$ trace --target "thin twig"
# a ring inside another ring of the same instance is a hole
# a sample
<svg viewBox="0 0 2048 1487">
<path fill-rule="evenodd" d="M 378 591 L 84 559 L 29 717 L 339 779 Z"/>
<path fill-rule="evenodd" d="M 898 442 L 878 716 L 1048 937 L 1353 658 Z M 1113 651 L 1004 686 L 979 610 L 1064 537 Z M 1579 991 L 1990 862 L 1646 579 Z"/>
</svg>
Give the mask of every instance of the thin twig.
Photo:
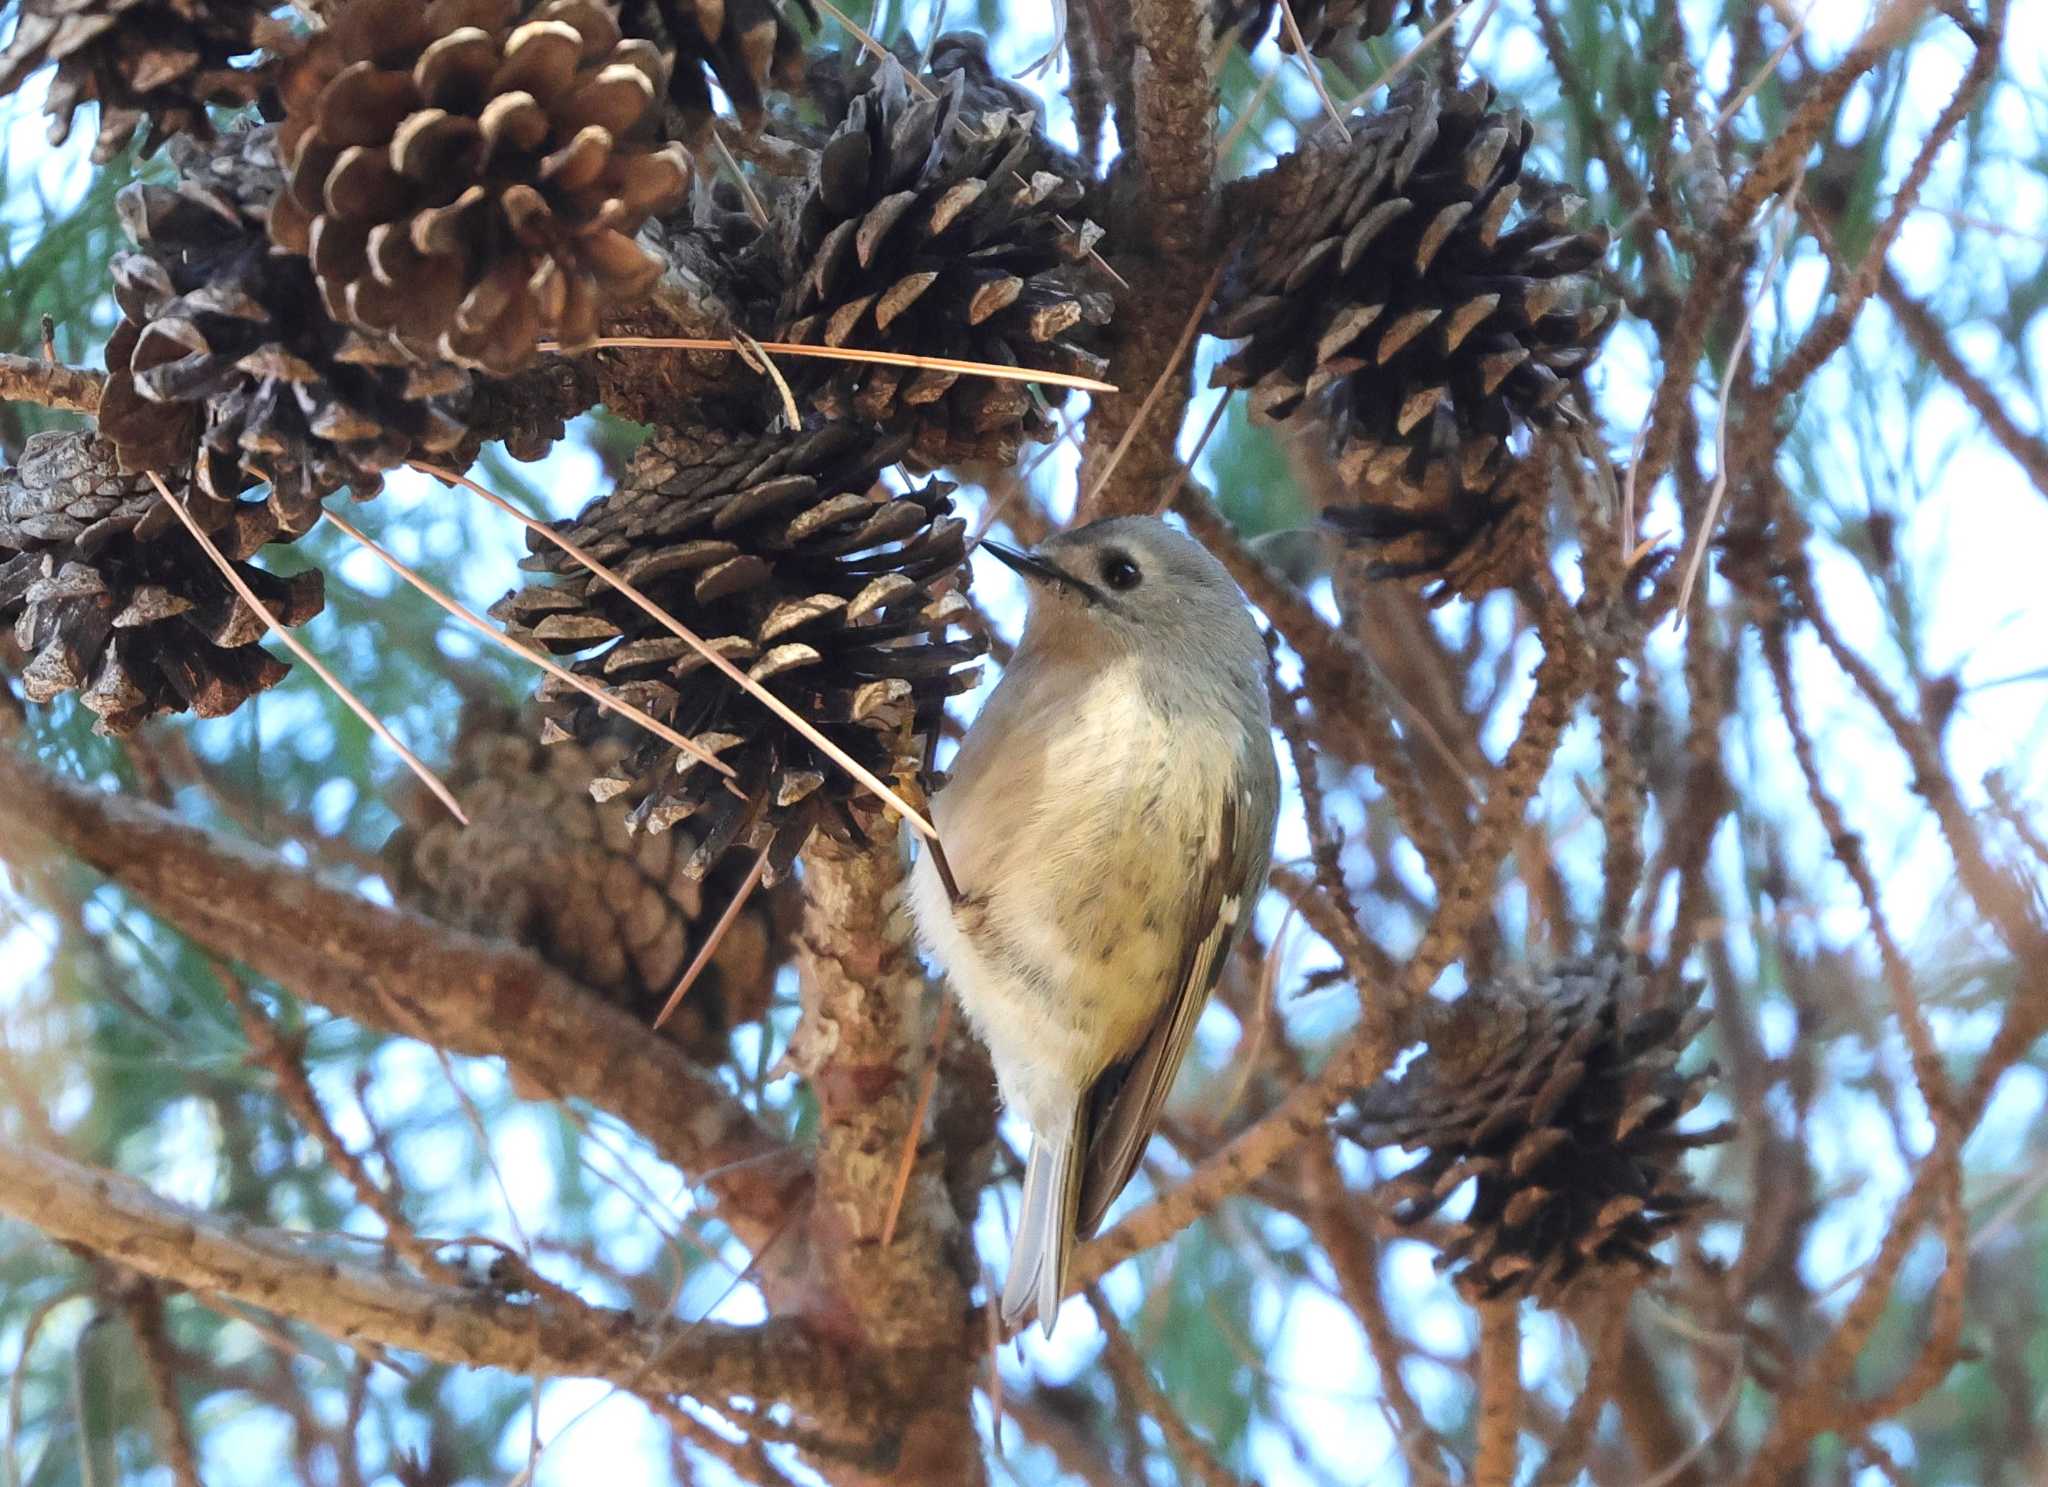
<svg viewBox="0 0 2048 1487">
<path fill-rule="evenodd" d="M 1239 1487 L 1239 1480 L 1217 1457 L 1212 1446 L 1197 1435 L 1176 1406 L 1152 1378 L 1144 1359 L 1097 1288 L 1089 1287 L 1087 1298 L 1106 1340 L 1100 1359 L 1129 1403 L 1155 1422 L 1171 1451 L 1191 1481 L 1205 1487 Z"/>
<path fill-rule="evenodd" d="M 1779 228 L 1759 282 L 1757 293 L 1748 305 L 1731 348 L 1719 393 L 1715 435 L 1716 471 L 1684 572 L 1672 618 L 1674 628 L 1683 623 L 1729 484 L 1728 432 L 1734 383 L 1750 340 L 1757 312 L 1770 292 L 1796 217 L 1796 204 L 1804 178 L 1804 165 L 1799 166 L 1783 198 Z"/>
<path fill-rule="evenodd" d="M 92 414 L 98 411 L 105 374 L 93 369 L 72 367 L 44 358 L 35 358 L 0 352 L 0 402 L 23 402 L 64 411 Z"/>
<path fill-rule="evenodd" d="M 155 471 L 148 471 L 148 477 L 164 501 L 216 565 L 243 602 L 247 603 L 286 647 L 312 670 L 356 716 L 392 749 L 460 823 L 470 824 L 455 796 L 440 778 L 393 734 L 388 727 L 285 627 L 253 590 Z"/>
</svg>

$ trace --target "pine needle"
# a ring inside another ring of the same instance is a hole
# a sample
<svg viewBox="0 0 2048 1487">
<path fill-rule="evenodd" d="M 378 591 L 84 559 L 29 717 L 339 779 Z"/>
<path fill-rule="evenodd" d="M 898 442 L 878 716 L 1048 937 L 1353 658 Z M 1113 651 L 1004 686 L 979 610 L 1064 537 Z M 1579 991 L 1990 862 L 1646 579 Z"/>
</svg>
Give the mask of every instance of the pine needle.
<svg viewBox="0 0 2048 1487">
<path fill-rule="evenodd" d="M 293 655 L 303 662 L 371 731 L 397 753 L 412 772 L 463 826 L 470 822 L 453 793 L 424 762 L 394 736 L 388 727 L 282 624 L 264 602 L 258 598 L 206 532 L 197 523 L 181 499 L 174 494 L 154 470 L 146 472 L 157 492 L 226 578 L 241 600 L 249 605 Z"/>
<path fill-rule="evenodd" d="M 1255 90 L 1243 104 L 1237 116 L 1219 144 L 1217 154 L 1219 160 L 1227 160 L 1236 143 L 1257 116 L 1278 77 L 1278 69 L 1270 69 L 1262 75 Z"/>
<path fill-rule="evenodd" d="M 911 1114 L 880 1237 L 880 1246 L 885 1249 L 891 1245 L 914 1166 L 925 1118 L 935 1087 L 940 1057 L 950 1029 L 953 1013 L 952 997 L 942 994 L 940 1007 L 935 1023 L 917 1097 Z"/>
<path fill-rule="evenodd" d="M 946 371 L 993 380 L 1053 385 L 1081 391 L 1114 393 L 1120 390 L 1113 384 L 1076 374 L 952 358 L 866 349 L 771 341 L 749 340 L 753 347 L 780 355 Z M 628 348 L 721 351 L 744 356 L 748 348 L 735 339 L 638 336 L 600 337 L 580 349 Z M 559 352 L 558 343 L 541 341 L 538 350 Z"/>
<path fill-rule="evenodd" d="M 1392 63 L 1362 90 L 1343 105 L 1343 112 L 1348 113 L 1364 104 L 1375 91 L 1390 83 L 1404 72 L 1456 24 L 1456 20 L 1478 0 L 1463 0 L 1459 5 L 1435 24 L 1406 52 Z M 1488 0 L 1489 16 L 1497 0 Z"/>
<path fill-rule="evenodd" d="M 937 832 L 926 818 L 907 804 L 898 794 L 756 680 L 747 675 L 621 576 L 551 527 L 531 518 L 467 476 L 413 460 L 411 467 L 471 491 L 568 554 L 700 654 L 712 666 L 797 731 L 913 826 L 926 840 L 936 840 Z"/>
<path fill-rule="evenodd" d="M 1330 94 L 1300 29 L 1290 0 L 1280 0 L 1281 15 L 1285 31 L 1293 46 L 1295 56 L 1307 75 L 1332 125 L 1344 142 L 1350 143 L 1351 135 L 1344 122 L 1344 115 Z"/>
<path fill-rule="evenodd" d="M 443 592 L 350 523 L 330 510 L 323 512 L 326 520 L 375 556 L 391 570 L 451 614 L 503 647 L 591 697 L 603 709 L 618 711 L 728 778 L 736 777 L 733 768 L 668 725 L 563 666 L 536 649 L 525 646 Z"/>
<path fill-rule="evenodd" d="M 794 431 L 802 428 L 802 415 L 789 383 L 761 343 L 751 336 L 741 332 L 738 337 L 742 347 L 742 358 L 771 381 L 779 396 L 788 425 Z"/>
<path fill-rule="evenodd" d="M 747 874 L 686 969 L 652 1024 L 658 1031 L 679 1007 L 685 995 L 710 963 L 740 913 L 762 880 L 769 857 L 769 845 L 764 845 L 757 854 Z"/>
<path fill-rule="evenodd" d="M 1231 398 L 1231 390 L 1226 389 L 1217 400 L 1191 453 L 1181 464 L 1176 478 L 1156 506 L 1152 514 L 1161 515 L 1172 508 L 1186 484 L 1192 471 L 1223 418 Z"/>
</svg>

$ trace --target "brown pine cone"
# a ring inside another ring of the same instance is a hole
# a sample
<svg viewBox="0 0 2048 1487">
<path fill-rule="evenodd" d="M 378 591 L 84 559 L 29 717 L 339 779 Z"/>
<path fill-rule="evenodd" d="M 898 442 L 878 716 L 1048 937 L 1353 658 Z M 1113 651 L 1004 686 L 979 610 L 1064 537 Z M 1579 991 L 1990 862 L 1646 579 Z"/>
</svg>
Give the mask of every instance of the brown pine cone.
<svg viewBox="0 0 2048 1487">
<path fill-rule="evenodd" d="M 1461 1267 L 1457 1283 L 1474 1299 L 1527 1296 L 1553 1306 L 1582 1275 L 1620 1265 L 1648 1273 L 1661 1268 L 1650 1247 L 1696 1215 L 1706 1202 L 1691 1186 L 1680 1162 L 1688 1150 L 1725 1139 L 1727 1128 L 1681 1133 L 1676 1125 L 1701 1099 L 1714 1069 L 1679 1073 L 1677 1061 L 1707 1020 L 1706 1013 L 1657 1004 L 1634 957 L 1612 950 L 1559 965 L 1537 980 L 1504 979 L 1472 990 L 1446 1008 L 1428 1037 L 1428 1047 L 1398 1079 L 1383 1080 L 1363 1093 L 1339 1128 L 1364 1147 L 1398 1145 L 1423 1157 L 1385 1189 L 1397 1222 L 1411 1225 L 1431 1216 L 1466 1182 L 1477 1179 L 1472 1205 L 1437 1258 L 1438 1270 Z"/>
<path fill-rule="evenodd" d="M 1030 166 L 1040 138 L 1033 120 L 1002 110 L 977 114 L 966 108 L 967 67 L 933 80 L 937 98 L 914 97 L 907 72 L 889 58 L 822 148 L 800 207 L 780 224 L 779 248 L 785 289 L 780 340 L 939 356 L 1097 376 L 1105 363 L 1087 344 L 1112 312 L 1108 295 L 1083 288 L 1083 263 L 1098 234 L 1092 224 L 1063 219 L 1082 199 L 1080 183 Z M 781 369 L 803 396 L 828 418 L 850 417 L 912 431 L 912 456 L 927 466 L 972 459 L 1013 462 L 1024 441 L 1050 438 L 1054 425 L 1039 404 L 1064 402 L 1064 390 L 935 371 L 858 363 L 831 365 L 788 358 Z"/>
<path fill-rule="evenodd" d="M 687 831 L 634 835 L 626 825 L 627 800 L 597 803 L 588 791 L 591 778 L 615 771 L 628 746 L 620 735 L 544 748 L 535 738 L 534 721 L 509 707 L 478 703 L 465 710 L 452 767 L 444 776 L 470 818 L 465 828 L 422 790 L 405 803 L 403 824 L 384 849 L 398 900 L 448 924 L 520 944 L 630 1014 L 652 1023 L 745 876 L 745 864 L 728 863 L 699 881 L 683 871 L 696 843 Z M 772 996 L 776 968 L 786 959 L 798 907 L 790 884 L 757 890 L 725 933 L 713 958 L 664 1029 L 706 1064 L 720 1060 L 729 1029 L 763 1016 Z"/>
<path fill-rule="evenodd" d="M 255 99 L 266 82 L 265 69 L 233 60 L 284 38 L 286 29 L 267 17 L 272 7 L 261 0 L 20 0 L 16 29 L 0 59 L 0 96 L 11 94 L 46 62 L 57 67 L 45 107 L 52 145 L 67 140 L 78 107 L 96 101 L 100 112 L 93 161 L 104 164 L 126 147 L 139 125 L 147 125 L 141 151 L 146 157 L 172 136 L 211 137 L 208 104 L 237 108 Z"/>
<path fill-rule="evenodd" d="M 366 497 L 381 488 L 381 473 L 413 457 L 467 464 L 479 436 L 467 419 L 471 378 L 455 367 L 410 365 L 397 349 L 335 324 L 323 313 L 307 261 L 274 249 L 265 234 L 265 216 L 282 183 L 271 125 L 233 131 L 215 149 L 180 139 L 171 150 L 181 175 L 170 185 L 133 182 L 118 197 L 119 214 L 136 250 L 116 256 L 113 287 L 122 316 L 105 350 L 110 373 L 99 414 L 102 433 L 117 446 L 124 470 L 193 471 L 193 511 L 210 530 L 229 519 L 249 485 L 266 481 L 272 539 L 297 537 L 318 519 L 320 498 L 345 485 Z"/>
<path fill-rule="evenodd" d="M 1418 498 L 1378 500 L 1387 509 L 1485 508 L 1530 431 L 1570 425 L 1578 416 L 1565 398 L 1595 356 L 1611 307 L 1593 303 L 1589 270 L 1606 251 L 1607 232 L 1570 227 L 1571 203 L 1522 167 L 1534 130 L 1520 115 L 1492 113 L 1492 89 L 1482 84 L 1448 94 L 1419 76 L 1398 86 L 1385 111 L 1358 121 L 1349 145 L 1306 146 L 1269 173 L 1251 194 L 1264 220 L 1227 277 L 1211 331 L 1244 342 L 1216 369 L 1216 384 L 1249 389 L 1253 416 L 1277 422 L 1307 411 L 1329 422 L 1343 476 L 1370 499 L 1396 484 L 1424 493 Z"/>
<path fill-rule="evenodd" d="M 156 714 L 191 710 L 201 717 L 220 717 L 284 678 L 290 668 L 260 648 L 268 626 L 234 591 L 212 560 L 161 502 L 148 480 L 120 473 L 113 446 L 85 431 L 39 433 L 28 440 L 19 465 L 0 473 L 0 624 L 12 624 L 26 663 L 21 675 L 27 698 L 39 704 L 76 690 L 104 733 L 125 733 Z M 301 625 L 323 607 L 322 576 L 315 570 L 282 579 L 242 561 L 268 538 L 261 519 L 224 525 L 217 542 L 252 589 L 285 625 Z"/>
<path fill-rule="evenodd" d="M 596 338 L 603 317 L 643 300 L 660 276 L 662 260 L 633 239 L 648 217 L 680 203 L 690 174 L 681 145 L 658 143 L 656 98 L 667 81 L 667 64 L 650 41 L 624 39 L 610 10 L 596 0 L 430 0 L 343 0 L 331 23 L 282 68 L 285 116 L 278 138 L 290 183 L 271 214 L 270 231 L 279 246 L 308 256 L 330 315 L 405 347 L 418 357 L 506 374 L 530 364 L 544 339 L 574 350 Z"/>
<path fill-rule="evenodd" d="M 790 12 L 800 12 L 806 25 L 815 32 L 820 22 L 812 0 L 625 0 L 620 19 L 627 34 L 652 40 L 675 58 L 668 82 L 668 96 L 682 115 L 689 140 L 695 144 L 706 136 L 715 113 L 710 84 L 714 81 L 730 102 L 745 128 L 756 128 L 762 119 L 765 92 L 772 87 L 788 90 L 798 86 L 804 75 L 803 38 Z"/>
<path fill-rule="evenodd" d="M 659 433 L 637 453 L 624 484 L 559 529 L 695 634 L 710 643 L 883 781 L 919 772 L 926 740 L 948 697 L 974 683 L 965 666 L 985 649 L 983 638 L 942 639 L 968 608 L 960 595 L 933 592 L 964 564 L 964 524 L 951 513 L 950 486 L 936 481 L 897 495 L 877 488 L 881 471 L 901 458 L 908 436 L 886 437 L 860 425 L 832 424 L 805 433 L 737 436 L 696 429 Z M 638 735 L 617 769 L 595 782 L 601 796 L 644 790 L 628 820 L 654 832 L 692 819 L 697 840 L 689 871 L 703 874 L 734 845 L 771 846 L 771 868 L 782 873 L 816 828 L 856 838 L 876 807 L 844 770 L 622 595 L 540 538 L 525 566 L 557 576 L 507 595 L 491 612 L 515 634 L 560 654 L 588 652 L 574 666 L 716 754 L 737 772 L 731 782 L 652 735 Z M 612 726 L 585 695 L 551 680 L 540 692 L 557 733 L 591 740 Z"/>
</svg>

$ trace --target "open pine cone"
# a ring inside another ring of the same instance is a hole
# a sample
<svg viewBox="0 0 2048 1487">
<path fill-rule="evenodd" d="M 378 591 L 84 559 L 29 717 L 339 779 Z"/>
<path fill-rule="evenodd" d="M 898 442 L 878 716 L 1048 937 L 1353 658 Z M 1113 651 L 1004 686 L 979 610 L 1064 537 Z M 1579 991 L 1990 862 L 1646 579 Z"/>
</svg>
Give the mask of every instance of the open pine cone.
<svg viewBox="0 0 2048 1487">
<path fill-rule="evenodd" d="M 694 143 L 708 132 L 714 113 L 711 82 L 727 96 L 745 128 L 755 128 L 762 118 L 765 91 L 772 87 L 791 89 L 801 82 L 804 72 L 803 38 L 790 12 L 796 9 L 814 32 L 820 23 L 813 0 L 624 0 L 620 19 L 628 35 L 650 39 L 675 56 L 667 91 Z"/>
<path fill-rule="evenodd" d="M 1291 9 L 1308 50 L 1321 56 L 1343 40 L 1375 37 L 1386 33 L 1399 23 L 1414 23 L 1422 16 L 1422 0 L 1294 0 Z M 1247 51 L 1254 50 L 1272 28 L 1279 11 L 1278 0 L 1212 0 L 1212 20 L 1218 38 L 1234 32 Z M 1283 52 L 1296 50 L 1283 24 L 1277 41 Z"/>
<path fill-rule="evenodd" d="M 408 365 L 397 349 L 335 324 L 322 311 L 306 261 L 273 248 L 263 222 L 280 184 L 271 125 L 231 132 L 216 149 L 179 139 L 170 152 L 181 173 L 174 185 L 135 183 L 124 188 L 116 204 L 135 249 L 113 263 L 114 293 L 122 315 L 105 351 L 110 374 L 99 413 L 101 431 L 116 445 L 124 470 L 193 471 L 193 512 L 210 531 L 235 513 L 238 495 L 258 480 L 268 483 L 269 539 L 298 536 L 318 519 L 320 498 L 347 484 L 366 497 L 381 486 L 381 473 L 412 457 L 443 459 L 476 436 L 464 419 L 471 379 L 457 368 Z"/>
<path fill-rule="evenodd" d="M 29 700 L 42 703 L 76 690 L 104 733 L 125 733 L 159 713 L 190 710 L 202 717 L 222 716 L 282 679 L 290 668 L 259 647 L 268 626 L 236 594 L 216 565 L 165 506 L 146 479 L 121 473 L 113 446 L 87 432 L 44 432 L 28 439 L 18 466 L 0 473 L 0 624 L 12 623 L 26 662 L 21 677 Z M 224 526 L 216 541 L 242 577 L 283 624 L 296 626 L 323 607 L 322 578 L 316 570 L 281 579 L 242 561 L 267 539 L 263 522 Z"/>
<path fill-rule="evenodd" d="M 1244 342 L 1216 369 L 1216 384 L 1249 389 L 1253 415 L 1276 422 L 1309 410 L 1329 421 L 1346 481 L 1369 490 L 1404 484 L 1419 492 L 1437 484 L 1445 502 L 1491 493 L 1515 456 L 1509 441 L 1528 430 L 1562 426 L 1577 417 L 1564 397 L 1596 353 L 1611 307 L 1592 303 L 1587 271 L 1606 252 L 1607 231 L 1571 228 L 1571 201 L 1522 169 L 1534 130 L 1520 115 L 1492 112 L 1492 89 L 1483 84 L 1448 93 L 1420 76 L 1399 85 L 1384 111 L 1357 120 L 1349 144 L 1305 147 L 1268 173 L 1254 192 L 1265 225 L 1249 240 L 1225 282 L 1211 331 Z"/>
<path fill-rule="evenodd" d="M 744 866 L 728 863 L 699 882 L 682 871 L 696 843 L 687 831 L 632 835 L 625 823 L 628 801 L 594 802 L 588 789 L 591 778 L 615 771 L 628 748 L 624 733 L 544 748 L 515 709 L 485 704 L 466 708 L 447 779 L 470 819 L 465 828 L 423 789 L 405 804 L 403 824 L 384 849 L 398 899 L 445 923 L 518 943 L 639 1019 L 653 1020 L 746 875 Z M 705 1063 L 719 1060 L 727 1030 L 765 1013 L 794 922 L 794 902 L 786 886 L 756 892 L 720 940 L 718 949 L 665 1030 Z"/>
<path fill-rule="evenodd" d="M 1537 981 L 1504 980 L 1474 989 L 1446 1009 L 1425 1050 L 1401 1077 L 1370 1087 L 1339 1125 L 1368 1148 L 1395 1144 L 1424 1158 L 1387 1188 L 1397 1223 L 1419 1224 L 1470 1179 L 1477 1182 L 1473 1204 L 1436 1260 L 1439 1271 L 1460 1265 L 1459 1286 L 1477 1300 L 1526 1295 L 1552 1305 L 1583 1275 L 1609 1266 L 1660 1269 L 1650 1247 L 1704 1206 L 1679 1164 L 1685 1151 L 1726 1138 L 1724 1128 L 1684 1134 L 1676 1125 L 1702 1096 L 1713 1069 L 1678 1073 L 1677 1060 L 1707 1019 L 1704 1013 L 1656 1005 L 1632 957 L 1611 951 L 1556 967 Z"/>
<path fill-rule="evenodd" d="M 961 595 L 932 592 L 964 562 L 964 523 L 951 515 L 950 485 L 935 481 L 897 496 L 876 488 L 881 471 L 901 458 L 907 440 L 842 422 L 799 434 L 729 436 L 700 430 L 658 434 L 638 452 L 622 486 L 560 527 L 566 536 L 739 666 L 884 781 L 919 771 L 926 737 L 948 698 L 975 680 L 963 667 L 985 649 L 980 636 L 946 642 L 942 633 L 967 611 Z M 817 826 L 843 837 L 857 836 L 874 804 L 844 770 L 612 587 L 536 535 L 525 566 L 558 576 L 507 595 L 491 612 L 515 634 L 561 654 L 588 652 L 574 666 L 711 751 L 737 772 L 730 781 L 650 734 L 640 733 L 621 762 L 592 786 L 601 797 L 644 790 L 628 820 L 655 832 L 691 818 L 698 838 L 687 870 L 701 876 L 734 844 L 771 845 L 771 867 L 783 872 Z M 556 734 L 589 740 L 615 727 L 584 694 L 551 680 L 541 690 Z"/>
<path fill-rule="evenodd" d="M 597 0 L 549 0 L 527 9 L 517 0 L 342 0 L 333 19 L 282 71 L 285 118 L 278 141 L 290 180 L 269 221 L 276 243 L 309 257 L 330 315 L 402 345 L 426 361 L 448 361 L 502 375 L 530 364 L 544 339 L 574 349 L 596 338 L 602 317 L 642 300 L 660 277 L 662 262 L 633 239 L 648 217 L 681 201 L 689 173 L 682 147 L 655 139 L 667 65 L 651 41 L 623 38 L 611 11 Z"/>
<path fill-rule="evenodd" d="M 798 210 L 782 223 L 780 247 L 786 289 L 780 313 L 783 340 L 939 356 L 1097 376 L 1104 362 L 1083 344 L 1110 317 L 1110 297 L 1080 287 L 1080 266 L 1098 235 L 1092 224 L 1063 220 L 1081 201 L 1081 185 L 1030 165 L 1040 147 L 1034 121 L 1005 110 L 975 113 L 963 106 L 969 72 L 964 67 L 934 81 L 936 98 L 916 96 L 905 70 L 887 58 L 823 147 Z M 971 459 L 1013 462 L 1024 441 L 1050 438 L 1053 426 L 1028 386 L 942 371 L 853 363 L 830 366 L 792 360 L 782 371 L 821 413 L 911 430 L 913 456 L 926 466 Z M 1046 386 L 1038 394 L 1051 404 L 1064 401 L 1063 390 Z"/>
<path fill-rule="evenodd" d="M 92 159 L 104 164 L 126 147 L 139 124 L 147 124 L 141 152 L 147 156 L 172 136 L 211 137 L 208 104 L 239 108 L 255 98 L 266 81 L 262 69 L 233 61 L 285 35 L 284 28 L 266 19 L 272 7 L 261 0 L 20 0 L 17 28 L 0 58 L 0 95 L 10 94 L 47 62 L 57 67 L 45 106 L 52 145 L 68 139 L 76 109 L 91 101 L 99 105 L 99 127 Z"/>
</svg>

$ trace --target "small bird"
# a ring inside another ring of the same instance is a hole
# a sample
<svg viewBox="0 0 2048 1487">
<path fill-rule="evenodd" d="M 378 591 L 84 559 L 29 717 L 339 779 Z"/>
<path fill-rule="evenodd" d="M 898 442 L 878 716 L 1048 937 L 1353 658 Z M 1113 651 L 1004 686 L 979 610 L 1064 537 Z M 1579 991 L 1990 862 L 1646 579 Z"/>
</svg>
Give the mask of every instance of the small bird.
<svg viewBox="0 0 2048 1487">
<path fill-rule="evenodd" d="M 911 903 L 924 945 L 948 970 L 952 987 L 992 1057 L 1003 1100 L 1032 1130 L 1020 1219 L 1001 1307 L 1006 1326 L 1037 1317 L 1050 1336 L 1076 1237 L 1092 1234 L 1135 1170 L 1207 1000 L 1266 880 L 1279 795 L 1261 637 L 1241 594 L 1223 566 L 1196 542 L 1154 517 L 1117 517 L 1063 533 L 1027 553 L 984 541 L 981 547 L 1021 575 L 1029 590 L 1029 621 L 1005 673 L 962 744 L 932 808 L 952 884 L 928 850 L 913 872 Z"/>
</svg>

